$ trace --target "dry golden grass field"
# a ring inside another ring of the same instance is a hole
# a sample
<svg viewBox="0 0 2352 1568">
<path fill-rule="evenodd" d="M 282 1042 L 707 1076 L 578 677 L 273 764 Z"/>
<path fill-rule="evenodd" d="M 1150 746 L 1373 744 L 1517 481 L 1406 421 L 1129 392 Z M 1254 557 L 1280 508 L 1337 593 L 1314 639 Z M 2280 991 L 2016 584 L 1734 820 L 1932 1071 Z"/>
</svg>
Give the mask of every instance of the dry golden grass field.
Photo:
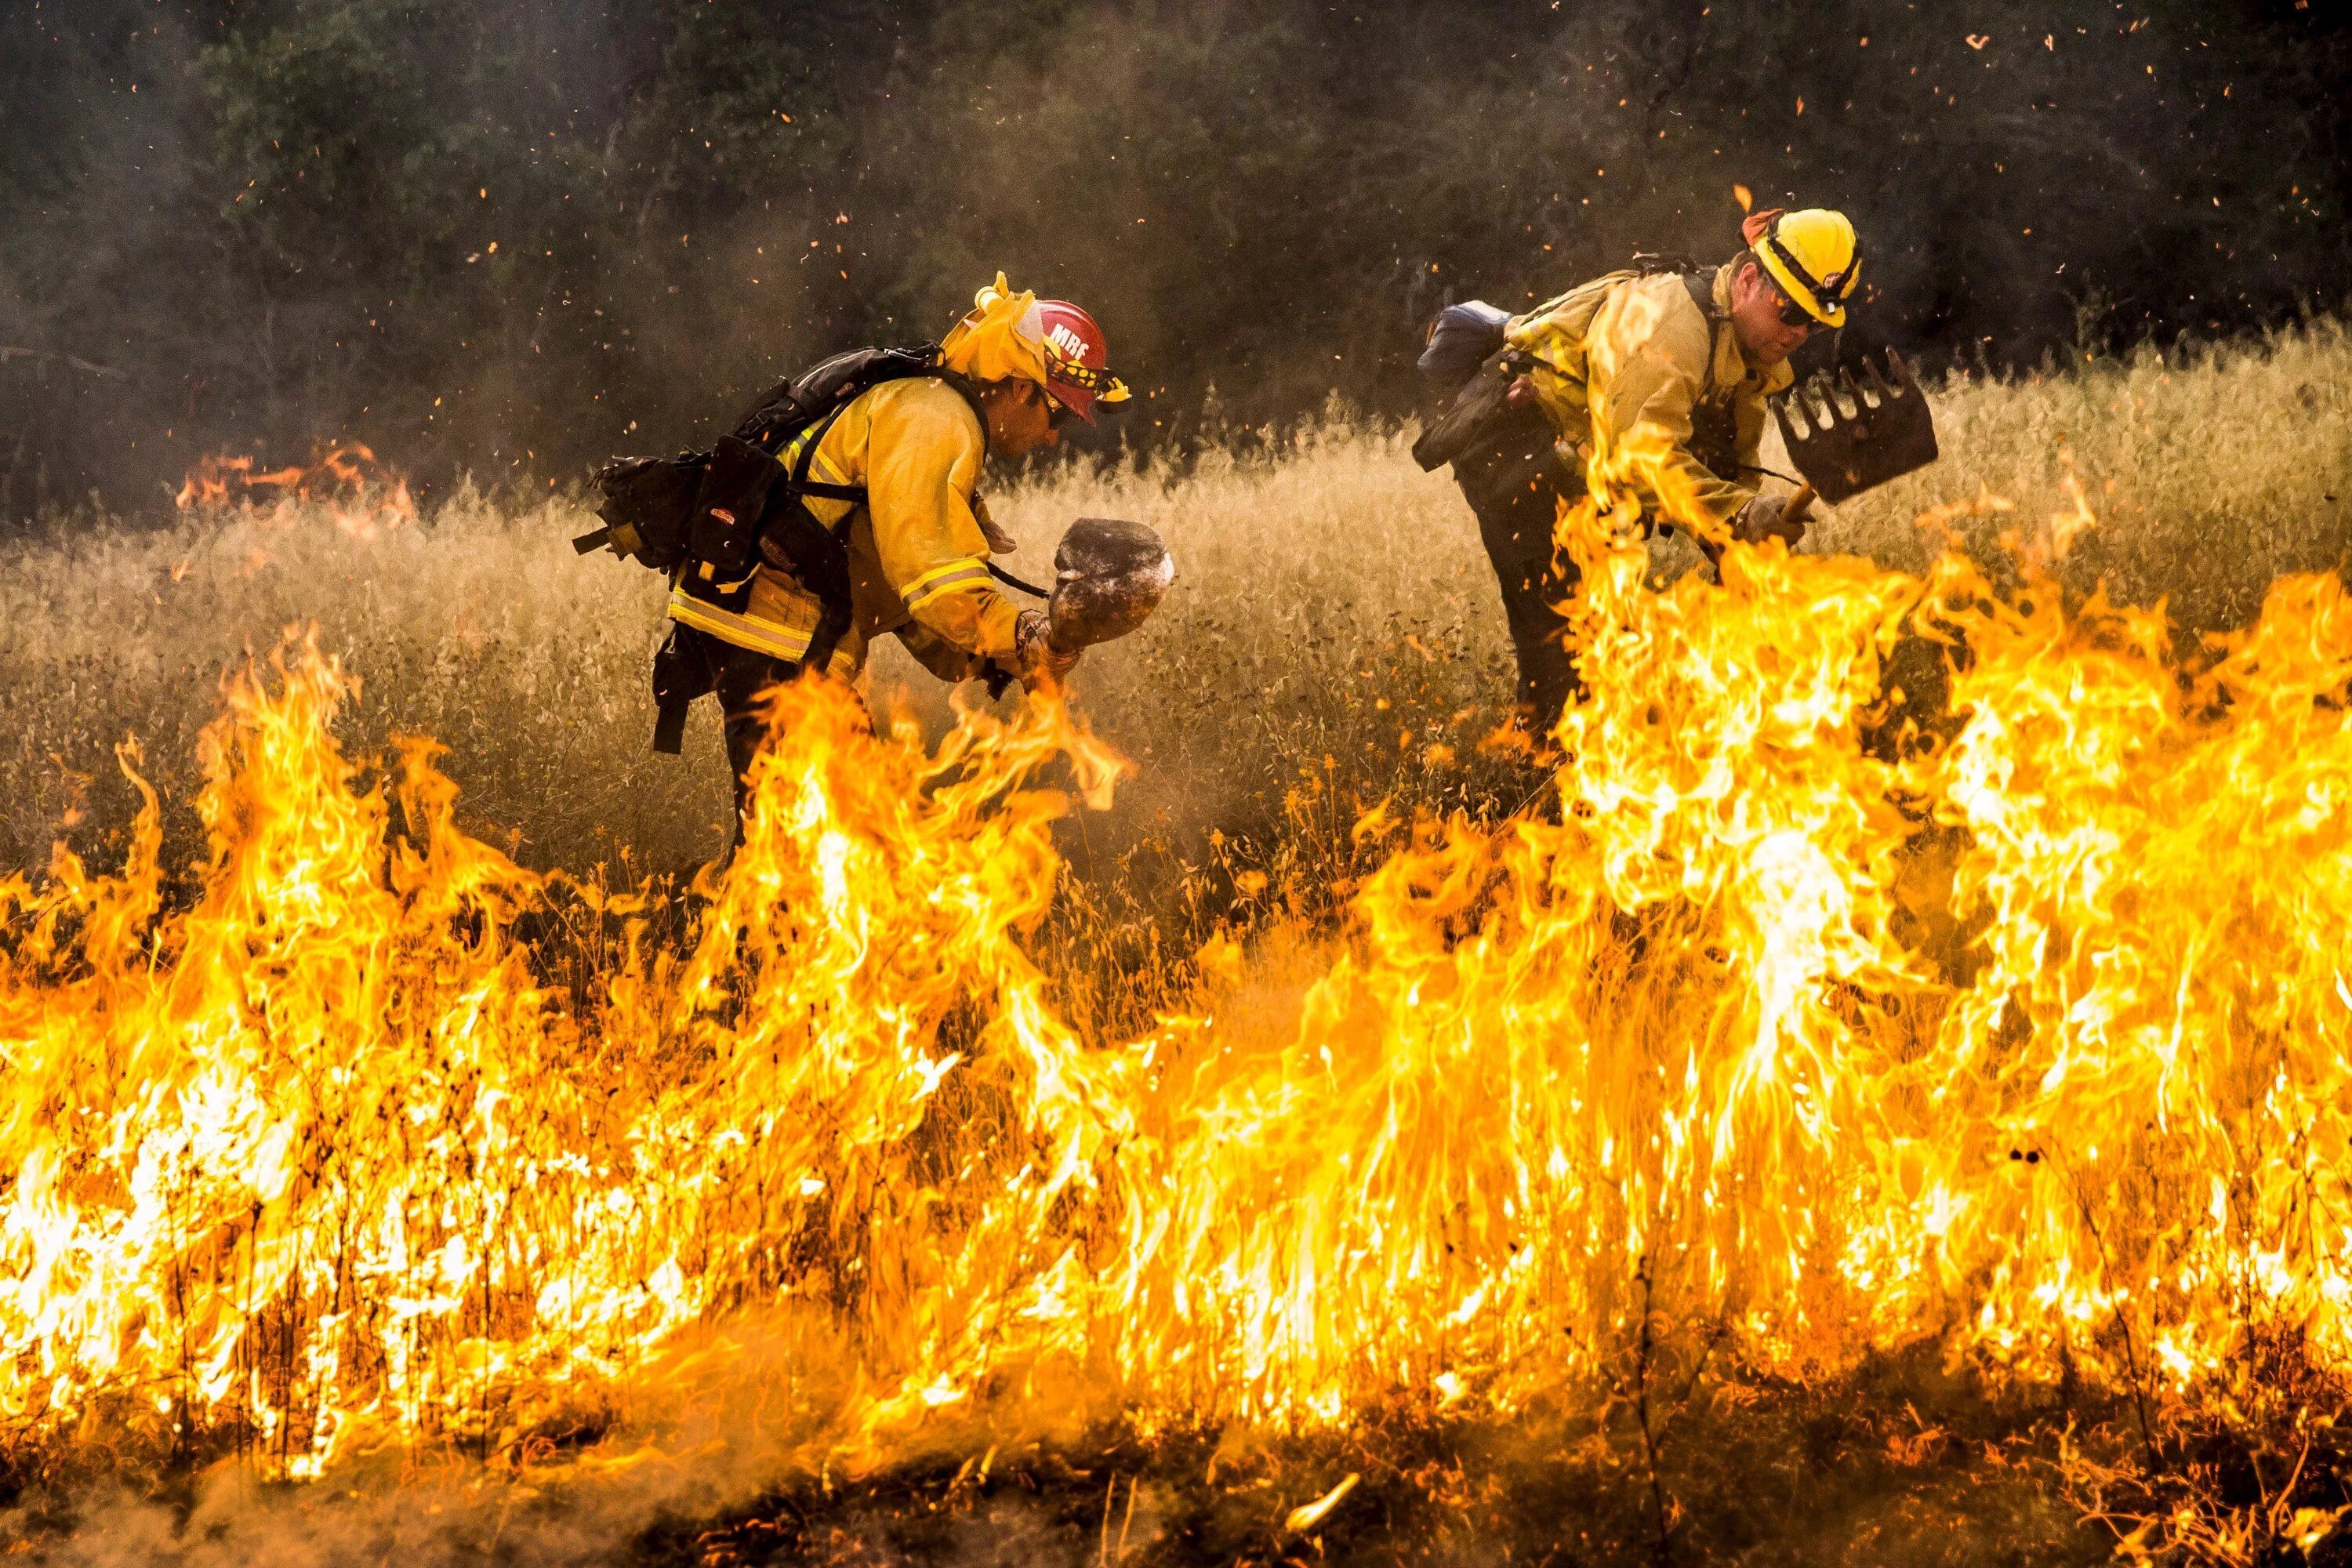
<svg viewBox="0 0 2352 1568">
<path fill-rule="evenodd" d="M 347 531 L 322 506 L 224 506 L 154 529 L 76 513 L 0 546 L 0 867 L 37 867 L 58 837 L 89 846 L 122 824 L 133 801 L 112 749 L 133 739 L 168 798 L 185 795 L 196 733 L 216 715 L 223 672 L 307 621 L 366 683 L 351 737 L 364 750 L 394 732 L 423 732 L 446 745 L 468 826 L 536 866 L 687 868 L 723 843 L 727 783 L 710 703 L 700 703 L 682 760 L 651 755 L 648 654 L 659 633 L 661 588 L 652 574 L 565 544 L 590 523 L 575 497 L 463 491 L 410 525 Z M 1525 781 L 1475 759 L 1507 689 L 1508 647 L 1473 521 L 1446 474 L 1422 474 L 1409 458 L 1410 433 L 1372 427 L 1336 409 L 1292 434 L 1238 431 L 1192 464 L 1058 469 L 997 488 L 992 507 L 1025 543 L 1007 564 L 1034 580 L 1071 517 L 1126 515 L 1160 528 L 1179 561 L 1179 587 L 1141 635 L 1088 656 L 1076 684 L 1077 708 L 1138 766 L 1111 818 L 1072 825 L 1072 857 L 1083 878 L 1116 882 L 1113 860 L 1139 848 L 1200 858 L 1212 831 L 1270 857 L 1316 798 L 1328 826 L 1380 797 L 1500 803 Z M 2073 508 L 2072 480 L 2100 521 L 2076 542 L 2062 570 L 2069 584 L 2140 605 L 2163 599 L 2185 627 L 2209 629 L 2246 619 L 2278 574 L 2335 566 L 2352 540 L 2352 333 L 2326 321 L 2266 341 L 2069 366 L 2017 379 L 1953 379 L 1936 397 L 1944 460 L 1857 500 L 1817 526 L 1806 547 L 1919 570 L 1943 536 L 1914 521 L 1927 509 L 1990 493 L 2017 507 L 1954 524 L 1988 562 L 2005 526 Z M 871 673 L 872 700 L 945 719 L 938 686 L 887 643 Z"/>
</svg>

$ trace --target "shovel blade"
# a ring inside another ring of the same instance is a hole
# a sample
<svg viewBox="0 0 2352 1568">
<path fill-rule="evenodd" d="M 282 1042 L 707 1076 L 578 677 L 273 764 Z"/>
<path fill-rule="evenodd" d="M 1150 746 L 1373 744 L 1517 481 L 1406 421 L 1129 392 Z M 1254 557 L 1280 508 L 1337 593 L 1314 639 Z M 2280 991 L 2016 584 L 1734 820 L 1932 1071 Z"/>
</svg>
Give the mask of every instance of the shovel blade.
<svg viewBox="0 0 2352 1568">
<path fill-rule="evenodd" d="M 1885 355 L 1890 376 L 1864 357 L 1861 382 L 1848 366 L 1834 381 L 1823 371 L 1771 399 L 1773 413 L 1792 462 L 1822 500 L 1833 505 L 1937 460 L 1938 449 L 1927 399 L 1908 365 L 1890 348 Z"/>
<path fill-rule="evenodd" d="M 1052 641 L 1061 648 L 1073 651 L 1128 635 L 1144 624 L 1175 579 L 1175 566 L 1160 535 L 1147 525 L 1124 520 L 1081 518 L 1071 525 L 1055 552 L 1056 581 L 1048 605 Z"/>
</svg>

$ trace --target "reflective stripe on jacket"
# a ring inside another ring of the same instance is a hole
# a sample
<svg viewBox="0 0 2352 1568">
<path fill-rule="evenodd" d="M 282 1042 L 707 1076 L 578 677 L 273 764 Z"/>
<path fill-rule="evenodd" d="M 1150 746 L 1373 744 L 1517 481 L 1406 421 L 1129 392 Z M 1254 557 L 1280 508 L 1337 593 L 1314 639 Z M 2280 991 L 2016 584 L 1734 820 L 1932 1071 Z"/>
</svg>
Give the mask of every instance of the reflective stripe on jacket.
<svg viewBox="0 0 2352 1568">
<path fill-rule="evenodd" d="M 1714 321 L 1699 309 L 1679 274 L 1620 271 L 1589 282 L 1508 322 L 1506 341 L 1537 361 L 1529 375 L 1539 405 L 1561 435 L 1562 454 L 1580 467 L 1594 454 L 1622 447 L 1652 453 L 1651 466 L 1636 466 L 1630 477 L 1648 506 L 1670 519 L 1693 510 L 1710 521 L 1727 522 L 1754 495 L 1769 395 L 1790 385 L 1793 374 L 1785 362 L 1765 370 L 1748 365 L 1728 317 L 1732 270 L 1727 264 L 1713 278 Z M 1693 454 L 1693 416 L 1727 406 L 1735 426 L 1736 473 L 1716 473 Z"/>
<path fill-rule="evenodd" d="M 851 564 L 851 624 L 828 661 L 830 672 L 847 679 L 862 669 L 874 638 L 894 633 L 928 668 L 948 679 L 962 679 L 984 658 L 1010 663 L 1019 607 L 998 591 L 986 568 L 989 549 L 974 493 L 986 447 L 981 420 L 961 394 L 935 377 L 914 377 L 883 383 L 854 399 L 823 432 L 806 477 L 824 484 L 866 487 L 867 502 L 809 498 L 804 504 L 817 521 L 845 537 Z M 667 615 L 729 642 L 796 662 L 806 656 L 823 605 L 785 570 L 763 563 L 755 569 L 741 612 L 722 610 L 672 588 Z M 797 468 L 811 431 L 778 454 L 788 472 Z"/>
</svg>

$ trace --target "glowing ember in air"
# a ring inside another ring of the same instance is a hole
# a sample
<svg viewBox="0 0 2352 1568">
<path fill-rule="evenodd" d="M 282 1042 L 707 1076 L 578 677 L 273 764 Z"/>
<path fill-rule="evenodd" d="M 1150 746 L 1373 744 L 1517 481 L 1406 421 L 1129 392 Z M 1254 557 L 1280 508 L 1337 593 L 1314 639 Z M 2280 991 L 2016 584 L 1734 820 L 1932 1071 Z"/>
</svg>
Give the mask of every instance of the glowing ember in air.
<svg viewBox="0 0 2352 1568">
<path fill-rule="evenodd" d="M 1751 1365 L 1801 1379 L 1927 1338 L 2007 1379 L 2205 1379 L 2256 1324 L 2294 1323 L 2322 1362 L 2347 1363 L 2347 1231 L 2352 612 L 2333 575 L 2281 580 L 2255 625 L 2182 661 L 2152 615 L 2064 600 L 2036 566 L 2087 513 L 2048 523 L 2007 596 L 1956 555 L 1917 578 L 1768 546 L 1727 551 L 1723 583 L 1648 591 L 1630 513 L 1587 509 L 1563 524 L 1584 564 L 1591 701 L 1563 717 L 1558 810 L 1502 824 L 1428 821 L 1357 890 L 1294 1019 L 1235 1003 L 1252 960 L 1221 952 L 1192 1008 L 1133 1041 L 1081 1040 L 1024 943 L 1053 900 L 1061 788 L 1102 799 L 1120 765 L 1056 707 L 965 719 L 936 751 L 825 689 L 791 690 L 745 851 L 701 889 L 690 940 L 665 946 L 651 898 L 529 874 L 453 825 L 454 790 L 419 742 L 378 779 L 329 738 L 352 682 L 308 647 L 236 685 L 205 748 L 207 855 L 189 893 L 167 892 L 152 804 L 119 874 L 73 860 L 0 889 L 0 1411 L 20 1442 L 71 1428 L 165 1447 L 183 1431 L 234 1431 L 294 1477 L 383 1439 L 512 1456 L 644 1375 L 693 1323 L 801 1324 L 829 1451 L 871 1463 L 925 1425 L 1108 1396 L 1137 1413 L 1321 1425 L 1397 1396 L 1506 1409 L 1570 1386 L 1646 1334 L 1730 1342 Z M 1864 746 L 1885 656 L 1908 626 L 1954 648 L 1947 716 L 1906 746 Z M 593 980 L 560 987 L 561 953 L 520 930 L 595 931 Z"/>
</svg>

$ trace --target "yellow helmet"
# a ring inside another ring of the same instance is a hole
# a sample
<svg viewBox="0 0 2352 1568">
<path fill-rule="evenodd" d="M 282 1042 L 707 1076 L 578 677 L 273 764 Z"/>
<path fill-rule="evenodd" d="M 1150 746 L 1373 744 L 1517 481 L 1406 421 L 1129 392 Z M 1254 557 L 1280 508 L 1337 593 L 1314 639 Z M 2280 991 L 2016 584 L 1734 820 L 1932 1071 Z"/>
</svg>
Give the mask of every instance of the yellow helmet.
<svg viewBox="0 0 2352 1568">
<path fill-rule="evenodd" d="M 1854 291 L 1858 276 L 1858 243 L 1853 225 L 1843 214 L 1824 208 L 1757 215 L 1763 222 L 1749 221 L 1748 241 L 1767 272 L 1788 297 L 1816 320 L 1834 329 L 1845 322 L 1845 304 Z"/>
</svg>

